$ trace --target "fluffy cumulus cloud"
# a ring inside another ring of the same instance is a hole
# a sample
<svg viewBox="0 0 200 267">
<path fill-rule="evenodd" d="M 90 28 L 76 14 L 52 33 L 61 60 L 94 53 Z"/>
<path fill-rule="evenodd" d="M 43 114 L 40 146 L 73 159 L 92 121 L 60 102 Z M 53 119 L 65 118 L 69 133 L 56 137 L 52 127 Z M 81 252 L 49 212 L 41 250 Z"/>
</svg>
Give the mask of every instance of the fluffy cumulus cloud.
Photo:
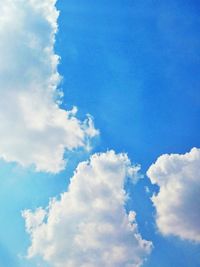
<svg viewBox="0 0 200 267">
<path fill-rule="evenodd" d="M 153 183 L 157 184 L 160 188 L 159 193 L 152 198 L 157 214 L 156 219 L 159 230 L 165 235 L 171 234 L 179 237 L 183 239 L 187 239 L 196 242 L 200 242 L 200 149 L 194 148 L 189 152 L 183 155 L 178 154 L 164 155 L 158 158 L 156 162 L 149 169 L 147 173 Z"/>
<path fill-rule="evenodd" d="M 64 110 L 59 107 L 60 99 L 60 94 L 57 88 L 61 78 L 58 73 L 57 69 L 59 58 L 54 51 L 55 36 L 57 29 L 57 22 L 58 12 L 55 6 L 56 0 L 2 0 L 0 14 L 0 56 L 1 60 L 0 67 L 0 135 L 0 158 L 9 161 L 15 161 L 25 166 L 34 164 L 37 170 L 52 172 L 57 172 L 64 168 L 65 164 L 63 157 L 65 149 L 69 150 L 73 150 L 79 147 L 87 147 L 89 139 L 97 134 L 90 117 L 82 122 L 76 118 L 76 107 L 69 111 Z"/>
<path fill-rule="evenodd" d="M 124 189 L 124 184 L 127 178 L 136 180 L 138 176 L 139 166 L 132 166 L 128 158 L 125 154 L 117 154 L 113 151 L 108 151 L 110 152 L 93 155 L 90 160 L 79 164 L 71 179 L 68 191 L 62 194 L 59 200 L 53 199 L 46 209 L 39 208 L 34 212 L 27 210 L 22 213 L 26 223 L 26 229 L 31 238 L 31 245 L 28 251 L 28 257 L 40 256 L 52 266 L 57 267 L 100 267 L 104 266 L 109 267 L 139 267 L 151 250 L 152 245 L 150 241 L 143 240 L 138 230 L 134 210 L 127 213 L 124 207 L 128 197 Z"/>
</svg>

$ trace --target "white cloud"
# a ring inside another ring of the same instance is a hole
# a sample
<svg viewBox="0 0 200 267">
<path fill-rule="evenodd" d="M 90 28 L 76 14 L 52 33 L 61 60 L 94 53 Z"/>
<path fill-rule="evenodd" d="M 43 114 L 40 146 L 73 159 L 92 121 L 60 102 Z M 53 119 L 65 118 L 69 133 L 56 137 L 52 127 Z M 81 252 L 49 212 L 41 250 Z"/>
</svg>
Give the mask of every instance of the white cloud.
<svg viewBox="0 0 200 267">
<path fill-rule="evenodd" d="M 137 224 L 135 220 L 135 212 L 131 211 L 128 215 L 124 206 L 127 200 L 127 196 L 123 186 L 128 177 L 136 181 L 138 175 L 139 166 L 132 166 L 128 158 L 125 154 L 117 154 L 113 151 L 108 151 L 110 152 L 93 155 L 90 160 L 79 164 L 72 178 L 67 192 L 64 193 L 59 200 L 54 199 L 50 203 L 48 209 L 39 209 L 34 212 L 27 210 L 22 213 L 26 223 L 26 229 L 31 238 L 31 245 L 28 251 L 28 257 L 40 256 L 52 266 L 59 267 L 100 267 L 104 266 L 109 267 L 137 267 L 141 265 L 145 257 L 150 253 L 152 246 L 151 242 L 143 240 L 137 228 Z"/>
<path fill-rule="evenodd" d="M 57 22 L 58 12 L 55 6 L 56 0 L 1 0 L 0 23 L 0 56 L 1 60 L 0 67 L 0 146 L 0 157 L 6 161 L 15 161 L 25 166 L 34 164 L 39 171 L 57 172 L 64 168 L 65 164 L 63 157 L 65 149 L 70 150 L 88 146 L 87 141 L 98 133 L 94 128 L 91 118 L 86 119 L 83 123 L 76 118 L 76 107 L 71 111 L 65 111 L 59 107 L 59 92 L 57 88 L 60 81 L 60 76 L 57 71 L 57 66 L 60 58 L 55 54 L 54 49 L 55 36 L 57 29 Z"/>
<path fill-rule="evenodd" d="M 164 155 L 158 158 L 156 162 L 149 169 L 147 173 L 153 183 L 158 185 L 160 188 L 159 194 L 153 196 L 152 200 L 156 209 L 157 216 L 156 217 L 157 225 L 162 234 L 167 235 L 171 234 L 179 237 L 183 239 L 187 239 L 193 241 L 200 242 L 200 149 L 194 148 L 190 152 L 183 155 L 178 154 Z"/>
</svg>

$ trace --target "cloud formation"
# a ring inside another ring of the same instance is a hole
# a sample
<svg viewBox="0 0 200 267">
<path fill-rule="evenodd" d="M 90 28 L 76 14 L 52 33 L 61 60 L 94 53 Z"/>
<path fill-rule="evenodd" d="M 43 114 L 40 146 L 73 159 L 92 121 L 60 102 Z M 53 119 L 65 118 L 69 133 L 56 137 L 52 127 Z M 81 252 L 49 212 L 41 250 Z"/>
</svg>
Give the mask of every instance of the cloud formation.
<svg viewBox="0 0 200 267">
<path fill-rule="evenodd" d="M 55 6 L 56 0 L 22 0 L 18 1 L 6 0 L 1 0 L 0 23 L 0 56 L 1 60 L 0 69 L 0 138 L 0 157 L 6 161 L 15 161 L 25 166 L 34 164 L 38 171 L 44 171 L 56 173 L 64 168 L 65 164 L 63 157 L 65 149 L 70 150 L 88 146 L 88 140 L 92 137 L 98 134 L 93 125 L 92 119 L 89 117 L 83 122 L 77 119 L 76 115 L 77 109 L 75 108 L 69 111 L 59 108 L 60 96 L 61 94 L 57 88 L 61 78 L 57 70 L 59 58 L 54 51 L 55 36 L 57 29 L 57 22 L 58 12 Z"/>
<path fill-rule="evenodd" d="M 52 266 L 57 267 L 100 267 L 104 266 L 109 267 L 136 267 L 141 266 L 145 257 L 150 253 L 152 245 L 149 241 L 143 240 L 138 230 L 134 211 L 127 213 L 124 206 L 128 197 L 124 189 L 124 184 L 127 178 L 137 180 L 139 167 L 137 166 L 132 166 L 128 158 L 125 154 L 116 154 L 113 150 L 106 153 L 96 154 L 91 156 L 90 160 L 79 164 L 72 178 L 67 192 L 63 193 L 59 200 L 54 199 L 49 203 L 49 207 L 46 209 L 39 208 L 34 212 L 27 210 L 22 213 L 26 223 L 26 229 L 31 238 L 31 245 L 28 251 L 28 257 L 40 256 Z"/>
<path fill-rule="evenodd" d="M 196 242 L 200 242 L 200 173 L 200 149 L 194 148 L 189 152 L 183 155 L 178 154 L 164 155 L 158 158 L 156 162 L 148 170 L 147 174 L 153 183 L 158 185 L 160 189 L 159 193 L 151 198 L 156 209 L 156 220 L 158 228 L 162 234 L 167 235 L 171 234 L 179 237 L 183 239 L 187 239 Z"/>
</svg>

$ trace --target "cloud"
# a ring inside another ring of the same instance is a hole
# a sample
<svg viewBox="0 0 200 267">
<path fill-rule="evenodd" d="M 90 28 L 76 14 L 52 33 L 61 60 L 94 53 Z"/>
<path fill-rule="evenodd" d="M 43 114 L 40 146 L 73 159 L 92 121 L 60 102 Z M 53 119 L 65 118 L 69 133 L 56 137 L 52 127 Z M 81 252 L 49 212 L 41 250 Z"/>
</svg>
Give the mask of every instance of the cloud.
<svg viewBox="0 0 200 267">
<path fill-rule="evenodd" d="M 96 154 L 91 156 L 90 160 L 79 164 L 71 180 L 68 191 L 62 194 L 60 200 L 54 199 L 49 203 L 49 207 L 46 209 L 39 208 L 34 212 L 27 210 L 22 213 L 26 223 L 26 229 L 31 238 L 31 244 L 28 251 L 28 257 L 40 256 L 52 266 L 59 267 L 100 267 L 104 266 L 109 267 L 137 267 L 141 265 L 145 257 L 150 253 L 152 246 L 151 242 L 143 240 L 138 230 L 134 211 L 127 213 L 124 206 L 128 197 L 124 189 L 124 183 L 128 177 L 134 180 L 138 177 L 139 166 L 132 166 L 128 158 L 125 154 L 116 154 L 113 150 L 106 153 Z"/>
<path fill-rule="evenodd" d="M 200 242 L 200 170 L 200 149 L 194 148 L 190 152 L 183 155 L 178 154 L 164 155 L 158 158 L 156 162 L 148 170 L 147 174 L 153 183 L 159 185 L 160 190 L 158 194 L 153 196 L 152 200 L 156 210 L 156 220 L 158 228 L 162 234 L 167 235 L 171 234 L 179 237 L 183 239 L 187 239 L 196 242 Z"/>
<path fill-rule="evenodd" d="M 65 150 L 73 150 L 81 147 L 88 148 L 88 140 L 98 134 L 94 127 L 91 117 L 87 117 L 85 121 L 78 120 L 76 116 L 77 108 L 67 111 L 60 108 L 61 94 L 58 88 L 61 78 L 57 70 L 59 59 L 54 50 L 55 35 L 57 31 L 57 22 L 58 12 L 55 6 L 56 0 L 22 0 L 18 1 L 8 0 L 1 0 L 0 33 L 0 56 L 1 60 L 0 69 L 0 138 L 0 157 L 6 161 L 14 161 L 26 166 L 34 164 L 38 171 L 44 171 L 56 173 L 63 169 L 66 163 L 63 157 Z"/>
</svg>

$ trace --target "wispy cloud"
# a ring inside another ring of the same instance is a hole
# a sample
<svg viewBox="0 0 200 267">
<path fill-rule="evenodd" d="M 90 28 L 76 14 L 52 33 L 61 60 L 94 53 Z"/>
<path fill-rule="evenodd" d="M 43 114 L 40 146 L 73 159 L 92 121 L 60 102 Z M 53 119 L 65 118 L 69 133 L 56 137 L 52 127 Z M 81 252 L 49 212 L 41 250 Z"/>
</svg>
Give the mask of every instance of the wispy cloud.
<svg viewBox="0 0 200 267">
<path fill-rule="evenodd" d="M 110 152 L 93 155 L 90 160 L 79 164 L 71 180 L 68 191 L 62 194 L 59 200 L 54 199 L 49 203 L 49 207 L 45 209 L 40 208 L 34 212 L 27 210 L 23 212 L 23 216 L 26 222 L 26 229 L 31 238 L 31 245 L 28 252 L 28 257 L 41 256 L 52 266 L 59 267 L 71 266 L 69 267 L 100 267 L 104 266 L 111 267 L 128 267 L 132 266 L 136 267 L 141 266 L 145 257 L 150 253 L 152 245 L 149 241 L 143 240 L 138 230 L 135 218 L 135 212 L 131 211 L 127 214 L 124 206 L 128 197 L 124 189 L 124 184 L 127 178 L 133 179 L 137 179 L 139 167 L 131 165 L 130 161 L 125 154 L 117 154 L 113 151 L 108 151 Z"/>
<path fill-rule="evenodd" d="M 156 210 L 156 220 L 159 230 L 165 235 L 171 234 L 179 237 L 183 239 L 187 239 L 196 242 L 200 242 L 200 190 L 200 149 L 194 148 L 189 152 L 183 155 L 179 154 L 163 155 L 157 159 L 157 160 L 149 169 L 147 173 L 153 183 L 157 184 L 161 188 L 158 194 L 153 196 L 152 200 Z"/>
<path fill-rule="evenodd" d="M 1 0 L 0 33 L 0 56 L 1 60 L 0 69 L 0 91 L 1 95 L 0 102 L 0 157 L 7 161 L 15 161 L 25 166 L 34 164 L 38 171 L 58 172 L 65 167 L 64 150 L 71 150 L 83 147 L 87 148 L 88 139 L 98 134 L 90 117 L 83 121 L 78 120 L 76 116 L 77 108 L 70 111 L 63 110 L 59 106 L 61 92 L 57 89 L 61 78 L 57 70 L 59 59 L 54 50 L 55 35 L 57 31 L 57 22 L 58 12 L 55 6 L 56 0 L 21 0 L 19 1 Z"/>
</svg>

